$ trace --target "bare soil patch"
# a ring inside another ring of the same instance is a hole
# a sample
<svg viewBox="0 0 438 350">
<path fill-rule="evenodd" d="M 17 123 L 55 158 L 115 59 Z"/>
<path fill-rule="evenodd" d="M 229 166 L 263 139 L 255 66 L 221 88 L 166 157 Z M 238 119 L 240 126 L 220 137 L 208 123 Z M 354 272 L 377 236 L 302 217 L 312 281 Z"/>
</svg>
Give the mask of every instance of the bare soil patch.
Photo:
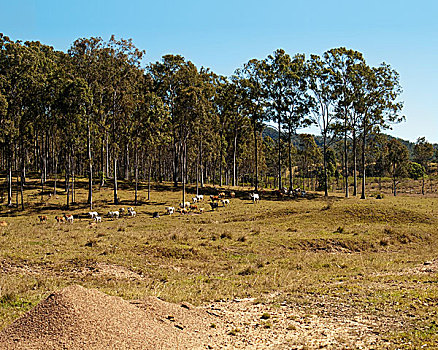
<svg viewBox="0 0 438 350">
<path fill-rule="evenodd" d="M 128 302 L 118 297 L 109 296 L 96 290 L 73 285 L 52 294 L 34 308 L 0 332 L 0 348 L 5 349 L 129 349 L 281 349 L 354 348 L 372 348 L 377 342 L 376 336 L 380 323 L 377 319 L 345 308 L 341 305 L 333 306 L 325 305 L 320 313 L 311 312 L 311 308 L 283 302 L 278 305 L 269 300 L 258 304 L 254 298 L 238 299 L 214 302 L 197 308 L 188 303 L 172 304 L 153 297 Z"/>
</svg>

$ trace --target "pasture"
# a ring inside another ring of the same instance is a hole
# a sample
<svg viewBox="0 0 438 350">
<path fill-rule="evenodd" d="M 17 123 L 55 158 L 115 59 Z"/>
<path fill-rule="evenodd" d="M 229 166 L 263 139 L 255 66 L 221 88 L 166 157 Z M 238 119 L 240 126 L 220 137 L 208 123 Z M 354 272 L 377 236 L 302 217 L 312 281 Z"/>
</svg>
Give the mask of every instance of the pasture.
<svg viewBox="0 0 438 350">
<path fill-rule="evenodd" d="M 169 185 L 152 186 L 151 201 L 146 200 L 146 187 L 140 190 L 140 205 L 135 206 L 136 218 L 125 215 L 116 220 L 105 215 L 109 211 L 133 205 L 133 193 L 129 184 L 122 184 L 119 193 L 121 203 L 117 206 L 111 205 L 112 188 L 94 189 L 95 210 L 102 216 L 102 222 L 95 223 L 87 216 L 88 210 L 85 204 L 76 204 L 68 212 L 64 207 L 65 195 L 52 196 L 44 195 L 42 203 L 35 179 L 35 187 L 29 186 L 25 193 L 27 209 L 23 212 L 3 206 L 0 214 L 7 225 L 0 227 L 0 328 L 4 327 L 56 289 L 73 284 L 96 288 L 108 294 L 130 299 L 140 299 L 149 294 L 174 302 L 186 301 L 198 305 L 209 302 L 239 298 L 255 298 L 254 303 L 267 303 L 275 308 L 285 302 L 302 308 L 307 316 L 327 314 L 344 319 L 360 316 L 370 320 L 371 332 L 377 336 L 377 348 L 403 348 L 436 347 L 438 343 L 438 326 L 436 322 L 438 309 L 438 195 L 402 195 L 394 197 L 386 193 L 383 199 L 343 198 L 340 193 L 326 199 L 316 192 L 309 193 L 307 197 L 279 200 L 268 191 L 261 194 L 261 201 L 254 205 L 249 198 L 250 188 L 222 188 L 227 194 L 236 191 L 236 198 L 230 198 L 230 204 L 211 211 L 208 201 L 208 194 L 218 194 L 219 188 L 207 187 L 202 189 L 205 199 L 197 206 L 206 208 L 204 213 L 165 215 L 165 206 L 179 206 L 182 192 Z M 67 212 L 75 216 L 74 224 L 58 223 L 54 217 Z M 85 179 L 77 189 L 77 203 L 86 203 Z M 40 222 L 38 215 L 47 215 L 47 222 Z M 194 188 L 189 186 L 188 200 L 193 196 Z M 160 218 L 152 218 L 153 212 L 159 212 Z M 275 331 L 276 321 L 272 320 L 271 329 Z"/>
</svg>

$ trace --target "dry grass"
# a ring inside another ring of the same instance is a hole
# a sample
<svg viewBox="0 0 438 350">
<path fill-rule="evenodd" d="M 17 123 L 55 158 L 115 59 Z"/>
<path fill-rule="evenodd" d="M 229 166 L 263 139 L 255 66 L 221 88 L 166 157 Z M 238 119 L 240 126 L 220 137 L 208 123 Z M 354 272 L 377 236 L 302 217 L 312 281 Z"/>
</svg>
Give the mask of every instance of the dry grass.
<svg viewBox="0 0 438 350">
<path fill-rule="evenodd" d="M 383 345 L 406 346 L 410 341 L 412 349 L 425 344 L 438 345 L 438 327 L 435 323 L 438 307 L 437 271 L 421 271 L 416 267 L 437 259 L 438 237 L 438 198 L 434 195 L 393 197 L 387 194 L 382 200 L 371 198 L 363 200 L 333 196 L 327 201 L 318 195 L 294 200 L 266 200 L 267 193 L 256 206 L 246 197 L 244 188 L 234 188 L 239 198 L 231 199 L 231 205 L 212 212 L 205 200 L 205 214 L 164 216 L 165 205 L 178 206 L 181 193 L 163 185 L 152 191 L 151 201 L 146 201 L 144 189 L 140 195 L 141 205 L 136 207 L 137 218 L 123 217 L 117 220 L 105 219 L 93 226 L 85 215 L 89 210 L 83 205 L 76 205 L 70 212 L 81 217 L 71 225 L 56 223 L 54 216 L 62 213 L 65 197 L 62 193 L 56 198 L 45 196 L 45 203 L 39 203 L 38 190 L 27 189 L 25 197 L 30 205 L 24 213 L 3 206 L 0 215 L 9 225 L 0 229 L 0 327 L 4 326 L 37 303 L 50 292 L 61 287 L 77 283 L 129 299 L 140 299 L 146 295 L 155 295 L 169 301 L 186 301 L 197 305 L 207 301 L 234 298 L 254 297 L 260 300 L 269 294 L 278 295 L 278 301 L 294 302 L 316 313 L 339 313 L 340 317 L 348 317 L 357 312 L 383 320 L 375 326 Z M 95 190 L 95 209 L 100 213 L 132 205 L 133 194 L 127 183 L 120 192 L 121 205 L 111 206 L 112 189 Z M 77 194 L 78 204 L 86 201 L 86 190 L 80 189 Z M 47 224 L 39 224 L 37 217 L 42 214 L 50 216 Z M 152 219 L 152 212 L 160 212 L 160 219 Z M 208 193 L 214 193 L 214 188 L 207 188 Z"/>
</svg>

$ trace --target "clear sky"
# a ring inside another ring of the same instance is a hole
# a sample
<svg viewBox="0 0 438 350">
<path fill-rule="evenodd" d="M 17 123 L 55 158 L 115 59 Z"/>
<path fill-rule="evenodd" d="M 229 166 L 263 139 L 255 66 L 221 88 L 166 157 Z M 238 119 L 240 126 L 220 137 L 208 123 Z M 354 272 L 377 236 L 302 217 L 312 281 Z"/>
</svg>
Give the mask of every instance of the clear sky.
<svg viewBox="0 0 438 350">
<path fill-rule="evenodd" d="M 375 66 L 385 61 L 399 72 L 404 93 L 401 97 L 405 105 L 403 112 L 407 121 L 394 127 L 390 134 L 414 141 L 420 136 L 425 136 L 429 141 L 438 143 L 438 2 L 431 0 L 370 0 L 364 1 L 344 0 L 282 1 L 236 0 L 209 1 L 187 0 L 136 1 L 122 0 L 0 0 L 1 16 L 0 31 L 14 40 L 38 40 L 65 52 L 76 38 L 98 36 L 106 40 L 113 34 L 118 38 L 132 38 L 135 45 L 147 52 L 146 61 L 158 61 L 163 54 L 180 54 L 198 66 L 210 67 L 214 72 L 225 75 L 231 75 L 235 69 L 252 58 L 262 59 L 278 48 L 282 48 L 291 55 L 298 53 L 322 55 L 328 49 L 341 46 L 361 51 L 369 64 Z"/>
</svg>

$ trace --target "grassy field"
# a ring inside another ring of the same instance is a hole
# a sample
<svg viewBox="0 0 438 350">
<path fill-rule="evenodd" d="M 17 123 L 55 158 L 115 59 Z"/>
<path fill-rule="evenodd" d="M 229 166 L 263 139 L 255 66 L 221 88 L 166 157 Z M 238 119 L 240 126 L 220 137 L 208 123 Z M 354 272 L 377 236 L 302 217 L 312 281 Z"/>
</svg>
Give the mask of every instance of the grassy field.
<svg viewBox="0 0 438 350">
<path fill-rule="evenodd" d="M 182 193 L 169 186 L 153 186 L 150 201 L 146 201 L 145 188 L 140 193 L 141 206 L 136 207 L 137 217 L 122 217 L 117 220 L 103 219 L 102 223 L 92 225 L 86 214 L 88 210 L 84 204 L 73 206 L 69 212 L 62 208 L 66 198 L 62 192 L 56 197 L 44 196 L 44 202 L 40 202 L 39 190 L 30 186 L 24 197 L 29 207 L 23 212 L 3 206 L 0 215 L 8 225 L 0 228 L 0 328 L 4 327 L 55 289 L 76 283 L 128 299 L 154 295 L 169 301 L 187 301 L 195 304 L 231 298 L 255 297 L 260 301 L 267 295 L 274 295 L 274 303 L 286 300 L 309 308 L 310 313 L 336 312 L 343 317 L 359 313 L 372 316 L 379 320 L 374 329 L 381 339 L 401 348 L 438 347 L 438 277 L 438 197 L 436 193 L 424 196 L 415 195 L 385 196 L 380 200 L 371 197 L 365 200 L 354 198 L 344 199 L 340 193 L 326 199 L 319 193 L 310 193 L 307 198 L 278 200 L 268 192 L 261 194 L 261 203 L 254 205 L 248 198 L 249 188 L 233 188 L 237 195 L 228 206 L 212 212 L 206 199 L 202 205 L 206 211 L 202 214 L 164 216 L 165 205 L 178 205 Z M 120 191 L 121 205 L 111 206 L 112 188 L 95 189 L 95 209 L 102 214 L 110 210 L 132 205 L 133 193 L 126 183 Z M 80 216 L 73 224 L 59 224 L 53 217 L 65 212 Z M 84 179 L 77 193 L 77 203 L 85 203 L 86 194 Z M 39 223 L 37 215 L 49 215 L 48 223 Z M 201 192 L 217 194 L 217 189 L 208 186 Z M 153 219 L 152 212 L 160 212 L 161 218 Z"/>
</svg>

